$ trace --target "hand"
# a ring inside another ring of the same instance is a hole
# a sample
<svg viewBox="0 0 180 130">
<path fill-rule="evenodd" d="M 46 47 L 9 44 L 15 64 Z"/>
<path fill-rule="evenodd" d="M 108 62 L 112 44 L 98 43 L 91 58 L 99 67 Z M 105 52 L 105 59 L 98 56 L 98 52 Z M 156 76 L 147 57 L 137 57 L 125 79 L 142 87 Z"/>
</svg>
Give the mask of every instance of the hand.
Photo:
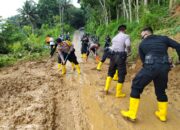
<svg viewBox="0 0 180 130">
<path fill-rule="evenodd" d="M 70 50 L 68 53 L 68 56 L 71 52 Z"/>
<path fill-rule="evenodd" d="M 131 56 L 133 54 L 131 52 L 127 54 L 127 57 Z"/>
<path fill-rule="evenodd" d="M 65 65 L 65 61 L 63 59 L 62 64 L 63 65 Z"/>
</svg>

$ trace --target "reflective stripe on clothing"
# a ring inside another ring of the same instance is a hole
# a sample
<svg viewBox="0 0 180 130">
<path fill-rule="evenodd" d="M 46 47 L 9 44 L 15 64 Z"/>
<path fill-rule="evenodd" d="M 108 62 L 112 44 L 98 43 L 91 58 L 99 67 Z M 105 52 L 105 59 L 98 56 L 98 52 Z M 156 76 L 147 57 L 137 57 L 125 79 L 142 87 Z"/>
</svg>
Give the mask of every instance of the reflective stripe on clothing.
<svg viewBox="0 0 180 130">
<path fill-rule="evenodd" d="M 115 52 L 123 52 L 127 51 L 127 47 L 131 46 L 130 45 L 130 39 L 128 35 L 123 33 L 124 32 L 119 32 L 112 40 L 112 50 Z"/>
<path fill-rule="evenodd" d="M 58 51 L 59 51 L 67 53 L 74 48 L 71 42 L 69 41 L 64 41 L 58 45 Z"/>
</svg>

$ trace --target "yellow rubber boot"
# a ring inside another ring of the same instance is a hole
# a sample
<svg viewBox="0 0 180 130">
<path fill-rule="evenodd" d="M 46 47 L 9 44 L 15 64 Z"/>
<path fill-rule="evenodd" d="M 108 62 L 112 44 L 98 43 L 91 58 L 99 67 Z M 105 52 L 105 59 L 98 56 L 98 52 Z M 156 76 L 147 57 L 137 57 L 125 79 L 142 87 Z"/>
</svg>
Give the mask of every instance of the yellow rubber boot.
<svg viewBox="0 0 180 130">
<path fill-rule="evenodd" d="M 62 64 L 59 63 L 58 65 L 58 69 L 60 72 Z"/>
<path fill-rule="evenodd" d="M 155 114 L 161 121 L 165 122 L 167 119 L 167 106 L 168 102 L 158 102 L 158 108 L 159 110 L 155 112 Z"/>
<path fill-rule="evenodd" d="M 81 73 L 79 64 L 75 65 L 76 67 L 76 69 L 79 75 Z"/>
<path fill-rule="evenodd" d="M 83 58 L 86 62 L 87 58 L 87 54 L 83 54 Z"/>
<path fill-rule="evenodd" d="M 117 83 L 116 90 L 116 97 L 119 98 L 127 96 L 123 93 L 122 92 L 122 88 L 123 84 L 121 83 Z"/>
<path fill-rule="evenodd" d="M 66 74 L 66 66 L 64 65 L 62 65 L 62 75 Z"/>
<path fill-rule="evenodd" d="M 137 110 L 138 112 L 139 103 L 140 99 L 130 97 L 130 100 L 129 111 L 121 111 L 121 115 L 124 117 L 128 118 L 129 120 L 134 121 L 136 120 Z"/>
<path fill-rule="evenodd" d="M 96 69 L 100 71 L 103 63 L 101 62 L 99 62 Z"/>
<path fill-rule="evenodd" d="M 113 78 L 114 81 L 118 81 L 118 70 L 116 70 L 116 71 Z"/>
<path fill-rule="evenodd" d="M 73 71 L 75 70 L 75 65 L 72 61 L 71 63 Z"/>
<path fill-rule="evenodd" d="M 107 94 L 110 87 L 111 81 L 112 81 L 112 77 L 108 76 L 106 80 L 106 84 L 104 90 L 106 93 Z"/>
</svg>

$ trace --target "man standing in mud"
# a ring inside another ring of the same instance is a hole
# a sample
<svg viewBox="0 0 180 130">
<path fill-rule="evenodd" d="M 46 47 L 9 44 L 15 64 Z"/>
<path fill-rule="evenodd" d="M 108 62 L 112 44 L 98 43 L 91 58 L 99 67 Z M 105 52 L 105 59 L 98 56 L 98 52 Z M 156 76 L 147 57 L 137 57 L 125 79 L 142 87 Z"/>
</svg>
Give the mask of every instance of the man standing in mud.
<svg viewBox="0 0 180 130">
<path fill-rule="evenodd" d="M 99 71 L 100 71 L 103 64 L 107 58 L 110 58 L 112 50 L 110 46 L 111 44 L 111 39 L 109 35 L 107 35 L 105 39 L 104 52 L 100 62 L 98 64 L 96 69 Z"/>
<path fill-rule="evenodd" d="M 110 47 L 111 43 L 111 39 L 109 35 L 107 35 L 105 39 L 105 43 L 104 48 L 109 47 Z"/>
<path fill-rule="evenodd" d="M 116 88 L 116 96 L 117 98 L 122 97 L 126 96 L 124 95 L 126 94 L 122 93 L 122 87 L 125 79 L 126 71 L 126 63 L 127 53 L 130 53 L 130 39 L 128 35 L 126 34 L 125 33 L 126 29 L 126 25 L 120 25 L 118 28 L 119 33 L 112 39 L 112 49 L 113 53 L 110 59 L 110 65 L 108 71 L 108 76 L 106 80 L 106 84 L 104 90 L 106 93 L 107 95 L 108 93 L 108 92 L 112 78 L 117 70 L 118 70 L 118 82 Z"/>
<path fill-rule="evenodd" d="M 88 47 L 89 39 L 87 34 L 86 35 L 85 33 L 81 39 L 82 44 L 81 51 L 81 56 L 83 60 L 86 60 L 87 59 L 87 55 Z"/>
<path fill-rule="evenodd" d="M 177 52 L 180 60 L 180 44 L 179 44 L 175 41 L 165 36 L 161 36 L 153 35 L 153 31 L 151 27 L 147 27 L 142 30 L 141 35 L 143 40 L 140 44 L 139 49 L 139 53 L 141 60 L 143 64 L 143 68 L 139 71 L 133 80 L 132 85 L 130 97 L 130 101 L 129 110 L 127 111 L 121 111 L 122 116 L 127 118 L 131 120 L 131 121 L 135 121 L 140 99 L 140 96 L 144 89 L 146 85 L 147 85 L 152 81 L 153 81 L 155 89 L 155 93 L 157 98 L 158 103 L 158 109 L 155 113 L 155 115 L 158 119 L 162 121 L 166 121 L 167 119 L 167 111 L 168 99 L 165 91 L 167 87 L 168 77 L 168 73 L 170 69 L 170 65 L 167 51 L 169 46 L 170 47 L 175 48 Z"/>
<path fill-rule="evenodd" d="M 76 55 L 75 54 L 75 50 L 73 45 L 70 41 L 66 40 L 67 41 L 62 41 L 61 38 L 58 38 L 56 41 L 58 45 L 57 47 L 58 51 L 58 62 L 61 63 L 62 67 L 62 75 L 66 74 L 66 68 L 65 64 L 66 66 L 66 61 L 68 60 L 75 65 L 76 69 L 79 75 L 81 73 L 80 71 L 80 67 L 78 62 L 77 59 Z"/>
<path fill-rule="evenodd" d="M 49 35 L 47 35 L 45 40 L 48 45 L 50 45 L 50 57 L 52 57 L 56 49 L 56 47 L 53 37 L 52 37 Z"/>
</svg>

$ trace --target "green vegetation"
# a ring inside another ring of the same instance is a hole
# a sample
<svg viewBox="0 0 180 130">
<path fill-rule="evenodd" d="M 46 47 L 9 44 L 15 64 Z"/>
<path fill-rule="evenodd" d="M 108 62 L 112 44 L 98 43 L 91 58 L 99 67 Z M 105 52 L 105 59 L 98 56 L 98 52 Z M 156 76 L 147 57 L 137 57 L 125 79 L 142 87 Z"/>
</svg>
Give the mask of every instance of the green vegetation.
<svg viewBox="0 0 180 130">
<path fill-rule="evenodd" d="M 45 38 L 48 34 L 55 38 L 57 38 L 60 34 L 69 32 L 72 33 L 76 29 L 84 25 L 84 15 L 82 10 L 74 7 L 68 0 L 39 0 L 38 4 L 32 0 L 26 0 L 23 6 L 18 10 L 19 14 L 11 17 L 5 20 L 0 17 L 0 67 L 12 64 L 20 60 L 27 60 L 36 59 L 45 55 L 48 56 L 49 50 L 48 46 L 45 42 Z"/>
<path fill-rule="evenodd" d="M 89 0 L 81 0 L 82 6 L 84 7 L 89 18 L 86 24 L 86 28 L 88 32 L 93 34 L 95 33 L 99 38 L 100 36 L 100 42 L 102 46 L 104 44 L 104 40 L 107 34 L 108 34 L 112 37 L 116 35 L 117 33 L 117 29 L 120 24 L 126 24 L 127 26 L 127 33 L 130 35 L 132 43 L 132 54 L 130 58 L 130 60 L 134 60 L 138 55 L 138 45 L 140 41 L 140 31 L 146 26 L 150 26 L 155 30 L 155 34 L 172 36 L 177 34 L 180 33 L 180 17 L 174 15 L 172 18 L 173 12 L 175 13 L 175 9 L 179 6 L 180 2 L 175 0 L 166 0 L 162 1 L 156 0 L 158 1 L 138 0 L 133 1 L 131 0 L 124 0 L 120 1 L 116 0 L 97 0 L 97 3 L 95 4 Z M 177 58 L 177 57 L 176 53 L 173 53 L 172 57 L 174 58 L 176 62 Z M 97 15 L 98 12 L 102 12 Z M 92 9 L 96 9 L 96 11 L 94 10 Z M 104 13 L 107 12 L 109 13 Z M 104 20 L 103 22 L 101 21 Z"/>
<path fill-rule="evenodd" d="M 38 4 L 32 0 L 27 0 L 22 7 L 23 8 L 18 9 L 19 14 L 4 20 L 0 16 L 0 67 L 15 63 L 20 60 L 27 60 L 36 59 L 45 55 L 47 56 L 49 51 L 45 43 L 45 36 L 49 34 L 56 38 L 61 34 L 69 32 L 72 34 L 73 31 L 81 27 L 85 27 L 86 32 L 96 35 L 100 38 L 101 45 L 103 46 L 106 35 L 109 34 L 112 38 L 117 32 L 117 27 L 121 24 L 126 24 L 128 28 L 126 33 L 130 34 L 131 39 L 132 43 L 132 54 L 130 60 L 137 58 L 138 52 L 138 45 L 140 41 L 140 30 L 145 26 L 152 26 L 156 34 L 164 35 L 173 36 L 180 33 L 180 18 L 175 13 L 175 9 L 179 6 L 180 2 L 177 0 L 151 0 L 121 0 L 123 1 L 115 0 L 79 0 L 82 8 L 76 8 L 71 4 L 71 0 L 39 0 Z M 178 60 L 177 59 L 177 54 L 173 52 L 171 55 L 174 61 Z"/>
</svg>

